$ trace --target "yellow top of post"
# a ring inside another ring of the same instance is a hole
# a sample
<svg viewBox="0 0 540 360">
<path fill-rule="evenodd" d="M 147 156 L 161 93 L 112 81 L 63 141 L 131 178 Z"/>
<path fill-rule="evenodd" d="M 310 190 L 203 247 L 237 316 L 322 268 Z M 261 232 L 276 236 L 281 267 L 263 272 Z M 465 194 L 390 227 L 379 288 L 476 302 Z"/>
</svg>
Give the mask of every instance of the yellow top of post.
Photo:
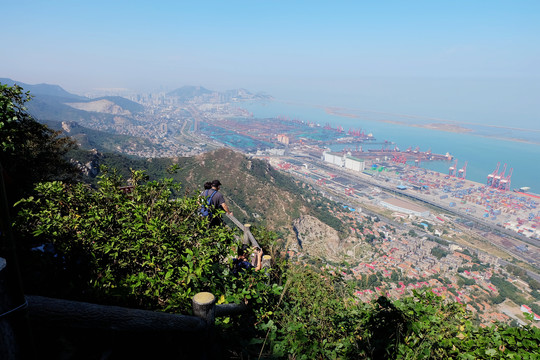
<svg viewBox="0 0 540 360">
<path fill-rule="evenodd" d="M 193 297 L 193 301 L 199 304 L 206 304 L 211 303 L 215 301 L 215 297 L 212 293 L 208 292 L 201 292 L 199 293 L 198 293 Z"/>
</svg>

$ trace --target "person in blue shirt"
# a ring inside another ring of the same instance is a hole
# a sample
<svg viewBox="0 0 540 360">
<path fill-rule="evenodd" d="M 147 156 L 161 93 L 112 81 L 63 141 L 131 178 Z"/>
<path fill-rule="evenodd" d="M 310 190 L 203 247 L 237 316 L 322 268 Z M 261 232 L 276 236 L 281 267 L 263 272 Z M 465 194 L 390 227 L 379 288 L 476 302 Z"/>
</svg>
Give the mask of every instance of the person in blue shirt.
<svg viewBox="0 0 540 360">
<path fill-rule="evenodd" d="M 211 210 L 209 216 L 210 220 L 209 227 L 223 226 L 224 224 L 220 214 L 215 214 L 215 210 L 222 210 L 230 215 L 234 214 L 230 210 L 220 190 L 222 184 L 219 180 L 215 180 L 211 182 L 211 188 L 203 192 L 203 197 L 210 197 L 209 203 Z"/>
</svg>

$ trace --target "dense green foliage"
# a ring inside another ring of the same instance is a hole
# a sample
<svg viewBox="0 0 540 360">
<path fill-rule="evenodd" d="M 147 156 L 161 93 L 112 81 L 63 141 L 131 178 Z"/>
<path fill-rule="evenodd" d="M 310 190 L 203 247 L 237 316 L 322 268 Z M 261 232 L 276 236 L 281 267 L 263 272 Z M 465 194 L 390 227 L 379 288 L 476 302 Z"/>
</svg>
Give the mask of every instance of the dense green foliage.
<svg viewBox="0 0 540 360">
<path fill-rule="evenodd" d="M 529 326 L 517 328 L 499 324 L 484 328 L 474 325 L 462 305 L 442 298 L 427 290 L 423 292 L 414 291 L 414 296 L 395 301 L 382 296 L 369 304 L 356 302 L 349 289 L 340 278 L 326 273 L 318 273 L 303 266 L 290 266 L 286 276 L 287 280 L 281 300 L 268 321 L 259 326 L 266 331 L 265 346 L 272 348 L 273 355 L 281 358 L 304 359 L 438 359 L 539 359 L 538 344 L 540 340 L 540 330 Z"/>
<path fill-rule="evenodd" d="M 436 246 L 431 249 L 431 254 L 434 256 L 438 259 L 440 259 L 448 255 L 450 253 L 439 246 Z"/>
<path fill-rule="evenodd" d="M 499 295 L 493 299 L 494 303 L 500 303 L 508 298 L 515 302 L 515 303 L 519 305 L 524 304 L 527 302 L 522 293 L 516 286 L 497 275 L 493 275 L 490 279 L 490 282 L 495 285 L 499 293 Z"/>
<path fill-rule="evenodd" d="M 76 178 L 77 170 L 65 157 L 66 153 L 76 146 L 71 139 L 61 136 L 33 119 L 26 111 L 25 104 L 30 98 L 29 94 L 23 92 L 22 88 L 16 85 L 10 87 L 0 84 L 0 163 L 3 167 L 5 181 L 10 202 L 12 203 L 22 196 L 30 192 L 35 182 L 42 181 L 47 181 L 55 179 L 66 181 L 71 181 Z"/>
<path fill-rule="evenodd" d="M 444 246 L 448 246 L 450 243 L 449 242 L 438 237 L 433 237 L 429 239 L 431 240 L 438 243 L 439 244 L 443 245 Z"/>
<path fill-rule="evenodd" d="M 69 185 L 59 182 L 41 183 L 36 188 L 38 195 L 21 201 L 16 227 L 23 239 L 26 252 L 22 258 L 28 260 L 24 265 L 26 282 L 32 290 L 45 294 L 133 306 L 141 308 L 185 312 L 190 311 L 191 297 L 198 291 L 209 291 L 218 296 L 225 295 L 229 301 L 240 301 L 250 293 L 231 276 L 229 263 L 234 253 L 232 233 L 222 228 L 208 228 L 207 221 L 198 215 L 200 199 L 196 197 L 172 198 L 173 191 L 180 192 L 179 185 L 171 180 L 145 182 L 144 174 L 136 171 L 132 175 L 132 188 L 122 190 L 122 178 L 113 173 L 104 175 L 95 190 L 84 184 Z M 29 250 L 39 244 L 49 251 L 42 252 Z"/>
<path fill-rule="evenodd" d="M 509 264 L 506 268 L 509 273 L 520 278 L 526 282 L 527 282 L 529 286 L 533 291 L 536 290 L 540 290 L 540 282 L 532 278 L 528 275 L 527 271 L 517 266 Z"/>
</svg>

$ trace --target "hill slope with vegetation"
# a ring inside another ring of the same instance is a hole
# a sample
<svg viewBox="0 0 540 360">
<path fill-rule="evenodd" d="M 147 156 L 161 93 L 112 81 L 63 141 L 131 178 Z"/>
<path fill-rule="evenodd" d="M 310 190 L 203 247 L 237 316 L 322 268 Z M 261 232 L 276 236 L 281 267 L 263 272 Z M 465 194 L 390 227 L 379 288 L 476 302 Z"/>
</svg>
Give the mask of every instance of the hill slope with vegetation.
<svg viewBox="0 0 540 360">
<path fill-rule="evenodd" d="M 97 162 L 118 169 L 125 176 L 129 176 L 129 168 L 146 170 L 151 179 L 158 179 L 166 173 L 166 169 L 172 165 L 178 166 L 178 171 L 172 177 L 183 184 L 184 190 L 191 194 L 200 194 L 204 182 L 219 179 L 223 185 L 221 190 L 232 207 L 234 215 L 242 222 L 265 226 L 283 235 L 293 235 L 292 223 L 302 215 L 311 215 L 340 232 L 342 237 L 347 236 L 347 228 L 341 221 L 331 214 L 330 210 L 337 212 L 344 211 L 338 204 L 328 201 L 310 186 L 302 183 L 274 169 L 265 161 L 248 157 L 237 152 L 224 148 L 193 157 L 171 159 L 167 158 L 145 160 L 133 158 L 127 158 L 113 154 L 103 154 Z"/>
</svg>

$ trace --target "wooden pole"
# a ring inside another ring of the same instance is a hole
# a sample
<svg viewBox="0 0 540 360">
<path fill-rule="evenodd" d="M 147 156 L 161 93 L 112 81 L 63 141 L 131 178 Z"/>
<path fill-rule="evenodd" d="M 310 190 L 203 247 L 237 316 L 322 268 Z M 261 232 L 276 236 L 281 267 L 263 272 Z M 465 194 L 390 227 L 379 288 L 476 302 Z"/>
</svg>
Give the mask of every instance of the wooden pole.
<svg viewBox="0 0 540 360">
<path fill-rule="evenodd" d="M 215 305 L 216 299 L 212 293 L 206 292 L 199 292 L 192 299 L 192 307 L 194 315 L 204 321 L 206 325 L 205 337 L 199 345 L 201 359 L 205 360 L 215 358 L 218 352 L 217 345 L 214 341 L 214 331 L 216 307 Z"/>
<path fill-rule="evenodd" d="M 201 319 L 206 323 L 209 328 L 213 328 L 215 321 L 215 302 L 216 300 L 214 295 L 208 292 L 202 292 L 195 295 L 192 300 L 192 306 L 194 315 Z"/>
<path fill-rule="evenodd" d="M 251 224 L 244 224 L 244 231 L 243 244 L 248 245 L 250 242 L 249 234 L 251 233 L 250 230 Z"/>
<path fill-rule="evenodd" d="M 251 242 L 252 247 L 256 248 L 260 248 L 259 244 L 258 243 L 252 234 L 250 230 L 251 229 L 246 229 L 245 225 L 241 224 L 233 215 L 229 214 L 225 214 L 238 228 L 244 232 L 244 236 L 243 243 L 248 244 Z M 249 241 L 246 242 L 245 238 L 247 233 L 247 236 L 249 240 Z M 250 226 L 252 225 L 248 224 L 246 224 Z"/>
<path fill-rule="evenodd" d="M 271 264 L 272 258 L 270 255 L 264 255 L 262 258 L 262 268 L 271 268 Z"/>
<path fill-rule="evenodd" d="M 155 332 L 203 333 L 206 328 L 205 322 L 194 316 L 171 314 L 160 312 L 97 304 L 36 296 L 27 296 L 29 314 L 31 322 L 42 323 L 48 326 L 87 329 L 139 332 Z"/>
</svg>

